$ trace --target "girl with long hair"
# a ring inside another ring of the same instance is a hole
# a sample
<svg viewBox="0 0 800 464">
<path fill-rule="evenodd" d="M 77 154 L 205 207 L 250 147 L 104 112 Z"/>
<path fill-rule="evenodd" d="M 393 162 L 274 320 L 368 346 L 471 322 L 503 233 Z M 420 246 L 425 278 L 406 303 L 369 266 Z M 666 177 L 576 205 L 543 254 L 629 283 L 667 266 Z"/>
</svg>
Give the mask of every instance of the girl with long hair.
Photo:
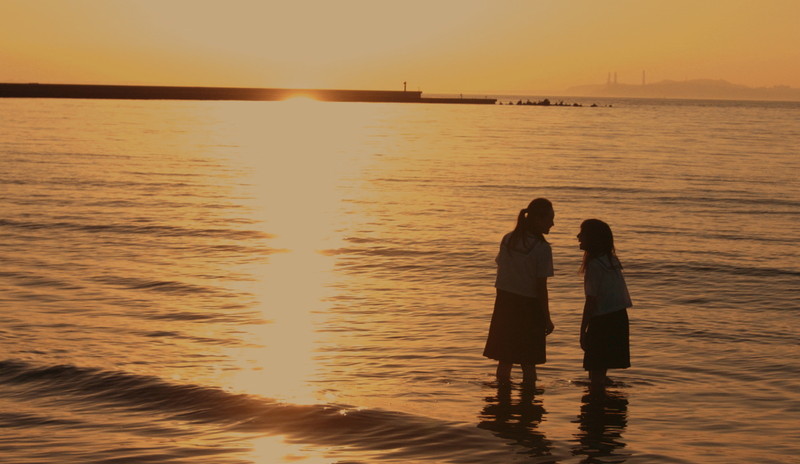
<svg viewBox="0 0 800 464">
<path fill-rule="evenodd" d="M 554 213 L 551 201 L 543 198 L 537 198 L 519 212 L 515 229 L 503 237 L 497 257 L 496 298 L 488 335 L 483 355 L 498 362 L 496 376 L 499 384 L 509 384 L 512 365 L 520 364 L 523 371 L 523 385 L 534 386 L 537 379 L 536 364 L 546 363 L 546 348 L 545 339 L 554 329 L 549 310 L 547 278 L 553 276 L 552 249 L 544 237 L 554 224 Z"/>
<path fill-rule="evenodd" d="M 582 223 L 577 237 L 584 255 L 580 271 L 584 276 L 585 302 L 580 332 L 580 345 L 584 352 L 583 367 L 589 372 L 590 382 L 590 390 L 601 392 L 609 381 L 606 375 L 609 368 L 630 368 L 629 337 L 629 323 L 627 310 L 632 304 L 622 271 L 622 265 L 616 255 L 612 231 L 607 223 L 597 219 L 588 219 Z"/>
</svg>

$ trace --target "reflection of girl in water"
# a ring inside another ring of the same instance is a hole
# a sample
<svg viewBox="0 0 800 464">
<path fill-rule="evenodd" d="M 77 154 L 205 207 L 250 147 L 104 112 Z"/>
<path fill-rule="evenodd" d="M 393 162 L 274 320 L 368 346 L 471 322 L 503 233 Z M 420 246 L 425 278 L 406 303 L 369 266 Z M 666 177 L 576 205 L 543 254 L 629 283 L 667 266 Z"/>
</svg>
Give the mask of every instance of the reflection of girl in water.
<svg viewBox="0 0 800 464">
<path fill-rule="evenodd" d="M 491 431 L 498 437 L 524 448 L 520 451 L 513 449 L 515 453 L 523 454 L 536 457 L 551 455 L 552 444 L 538 427 L 546 413 L 541 401 L 535 398 L 535 389 L 523 388 L 518 402 L 512 402 L 510 384 L 498 385 L 497 397 L 485 397 L 486 404 L 479 415 L 480 421 L 476 427 Z M 483 462 L 509 462 L 501 459 L 492 460 L 487 457 Z M 546 462 L 555 462 L 548 459 Z"/>
<path fill-rule="evenodd" d="M 584 284 L 586 297 L 580 335 L 580 344 L 584 352 L 583 366 L 589 373 L 591 390 L 602 390 L 608 381 L 606 375 L 609 368 L 630 368 L 629 341 L 629 323 L 626 309 L 632 305 L 622 271 L 622 266 L 615 253 L 613 235 L 609 226 L 605 222 L 595 219 L 590 219 L 582 222 L 578 239 L 584 255 L 581 271 L 584 275 Z"/>
<path fill-rule="evenodd" d="M 581 463 L 624 462 L 630 456 L 630 452 L 626 451 L 626 444 L 622 438 L 627 425 L 627 415 L 628 401 L 626 395 L 620 391 L 612 393 L 591 393 L 583 396 L 579 417 L 579 431 L 576 435 L 579 444 L 573 449 L 573 455 L 585 455 L 587 459 L 580 461 Z"/>
<path fill-rule="evenodd" d="M 499 361 L 496 374 L 499 383 L 510 382 L 510 374 L 513 364 L 521 364 L 523 372 L 523 384 L 534 385 L 537 378 L 535 365 L 546 362 L 545 338 L 554 328 L 549 312 L 547 278 L 553 275 L 552 251 L 550 245 L 544 238 L 554 223 L 554 214 L 551 202 L 542 198 L 532 200 L 527 208 L 520 211 L 515 229 L 503 237 L 497 258 L 496 299 L 488 336 L 483 356 Z"/>
</svg>

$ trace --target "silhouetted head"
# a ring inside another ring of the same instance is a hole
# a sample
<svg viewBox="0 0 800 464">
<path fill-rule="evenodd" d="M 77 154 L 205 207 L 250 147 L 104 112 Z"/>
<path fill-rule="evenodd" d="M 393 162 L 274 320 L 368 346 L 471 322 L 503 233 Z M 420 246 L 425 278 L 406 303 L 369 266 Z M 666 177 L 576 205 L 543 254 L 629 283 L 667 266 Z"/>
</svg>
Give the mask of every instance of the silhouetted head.
<svg viewBox="0 0 800 464">
<path fill-rule="evenodd" d="M 515 228 L 511 235 L 511 240 L 512 246 L 525 248 L 529 248 L 525 236 L 529 233 L 536 235 L 540 240 L 545 241 L 543 235 L 548 234 L 554 223 L 554 210 L 551 202 L 544 198 L 536 198 L 530 202 L 527 208 L 520 210 Z"/>
<path fill-rule="evenodd" d="M 542 198 L 538 198 L 531 201 L 527 208 L 521 211 L 524 216 L 525 223 L 528 231 L 537 234 L 548 234 L 554 223 L 554 212 L 552 204 L 549 200 Z"/>
<path fill-rule="evenodd" d="M 579 241 L 581 249 L 594 254 L 604 254 L 614 250 L 613 234 L 608 224 L 603 221 L 596 219 L 589 219 L 582 222 L 580 228 L 580 232 L 577 237 Z"/>
<path fill-rule="evenodd" d="M 579 234 L 577 235 L 580 249 L 584 250 L 584 259 L 580 271 L 584 271 L 587 263 L 592 259 L 605 255 L 609 255 L 609 258 L 615 257 L 615 251 L 613 234 L 608 224 L 598 219 L 589 219 L 582 222 Z M 616 265 L 616 259 L 612 261 L 612 265 Z"/>
</svg>

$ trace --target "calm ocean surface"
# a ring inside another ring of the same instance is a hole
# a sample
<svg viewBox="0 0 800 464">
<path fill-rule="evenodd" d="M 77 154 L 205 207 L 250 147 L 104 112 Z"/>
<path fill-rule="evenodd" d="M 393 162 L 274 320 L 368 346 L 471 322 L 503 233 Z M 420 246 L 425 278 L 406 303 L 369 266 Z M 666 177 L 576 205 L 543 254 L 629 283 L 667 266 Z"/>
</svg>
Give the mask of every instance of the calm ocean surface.
<svg viewBox="0 0 800 464">
<path fill-rule="evenodd" d="M 607 100 L 614 106 L 595 108 L 288 102 L 169 102 L 0 99 L 0 463 L 623 463 L 796 463 L 800 457 L 800 246 L 800 103 Z M 551 236 L 557 275 L 549 282 L 555 327 L 535 395 L 493 387 L 494 363 L 481 356 L 493 302 L 494 257 L 500 237 L 513 227 L 517 212 L 537 195 L 551 199 L 557 212 Z M 576 230 L 583 218 L 605 219 L 613 228 L 631 292 L 632 369 L 609 372 L 616 383 L 605 398 L 588 398 L 578 339 L 582 300 Z"/>
</svg>

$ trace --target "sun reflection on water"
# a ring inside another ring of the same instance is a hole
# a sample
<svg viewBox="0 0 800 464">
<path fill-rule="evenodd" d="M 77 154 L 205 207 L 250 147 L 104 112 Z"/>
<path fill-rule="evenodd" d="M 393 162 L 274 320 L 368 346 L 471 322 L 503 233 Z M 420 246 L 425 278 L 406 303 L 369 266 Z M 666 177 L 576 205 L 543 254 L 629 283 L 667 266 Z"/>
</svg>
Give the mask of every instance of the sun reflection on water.
<svg viewBox="0 0 800 464">
<path fill-rule="evenodd" d="M 254 464 L 270 464 L 284 462 L 301 462 L 304 464 L 329 464 L 331 460 L 322 456 L 312 454 L 311 450 L 304 446 L 287 442 L 286 439 L 280 436 L 263 436 L 252 441 L 252 456 Z"/>
<path fill-rule="evenodd" d="M 232 389 L 302 404 L 318 402 L 315 391 L 310 384 L 316 368 L 314 358 L 319 336 L 314 328 L 322 324 L 333 292 L 331 282 L 336 257 L 321 252 L 342 247 L 345 218 L 341 211 L 343 188 L 355 176 L 365 157 L 359 157 L 364 125 L 359 119 L 364 107 L 348 106 L 355 111 L 348 117 L 341 117 L 348 105 L 324 103 L 308 99 L 293 99 L 282 102 L 251 106 L 249 111 L 232 111 L 224 115 L 236 129 L 240 146 L 242 169 L 246 176 L 241 182 L 242 194 L 253 218 L 270 237 L 268 247 L 279 251 L 262 260 L 247 264 L 245 273 L 254 277 L 245 290 L 254 296 L 256 308 L 267 323 L 248 327 L 247 339 L 253 342 L 251 346 L 231 350 L 229 354 L 241 368 L 230 373 L 227 381 Z"/>
</svg>

